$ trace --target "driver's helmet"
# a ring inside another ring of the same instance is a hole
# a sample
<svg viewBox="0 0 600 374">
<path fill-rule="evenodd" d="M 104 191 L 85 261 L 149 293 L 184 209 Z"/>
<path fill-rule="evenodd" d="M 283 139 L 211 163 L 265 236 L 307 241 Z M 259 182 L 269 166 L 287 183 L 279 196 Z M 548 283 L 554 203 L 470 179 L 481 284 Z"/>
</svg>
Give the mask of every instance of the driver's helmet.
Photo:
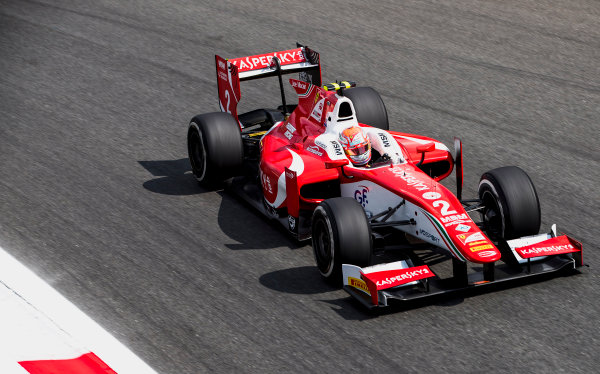
<svg viewBox="0 0 600 374">
<path fill-rule="evenodd" d="M 353 126 L 343 130 L 339 136 L 339 140 L 346 154 L 350 159 L 354 165 L 361 166 L 367 164 L 371 158 L 371 145 L 368 137 L 362 129 L 358 126 Z"/>
</svg>

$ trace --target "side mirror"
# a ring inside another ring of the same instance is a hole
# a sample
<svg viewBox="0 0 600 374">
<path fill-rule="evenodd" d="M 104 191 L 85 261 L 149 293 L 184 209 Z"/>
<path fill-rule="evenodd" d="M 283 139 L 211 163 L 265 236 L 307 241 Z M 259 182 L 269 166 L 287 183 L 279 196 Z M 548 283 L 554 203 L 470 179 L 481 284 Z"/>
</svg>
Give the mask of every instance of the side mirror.
<svg viewBox="0 0 600 374">
<path fill-rule="evenodd" d="M 333 160 L 325 161 L 325 168 L 328 169 L 337 168 L 345 166 L 349 164 L 349 161 L 346 159 L 341 159 L 337 160 Z"/>
<path fill-rule="evenodd" d="M 434 150 L 435 150 L 435 143 L 431 142 L 417 146 L 416 151 L 419 153 L 421 153 L 421 157 L 420 161 L 415 165 L 418 167 L 420 167 L 424 161 L 425 155 L 426 152 L 430 152 Z"/>
<path fill-rule="evenodd" d="M 431 151 L 435 150 L 435 143 L 431 142 L 417 146 L 416 151 L 419 153 L 431 152 Z"/>
</svg>

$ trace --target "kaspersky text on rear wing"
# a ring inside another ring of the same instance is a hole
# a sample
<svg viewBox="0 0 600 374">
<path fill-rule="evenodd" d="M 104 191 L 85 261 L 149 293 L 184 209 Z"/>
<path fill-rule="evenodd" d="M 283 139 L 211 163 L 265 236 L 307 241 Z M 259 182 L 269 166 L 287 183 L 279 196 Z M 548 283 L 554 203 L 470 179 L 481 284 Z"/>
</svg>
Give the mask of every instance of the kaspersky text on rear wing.
<svg viewBox="0 0 600 374">
<path fill-rule="evenodd" d="M 294 73 L 299 73 L 299 80 L 321 86 L 321 75 L 319 54 L 305 46 L 298 45 L 298 48 L 282 51 L 230 59 L 226 59 L 220 56 L 215 55 L 218 87 L 219 103 L 221 111 L 231 113 L 238 122 L 237 105 L 241 99 L 240 86 L 241 81 L 249 80 Z M 286 103 L 283 88 L 281 86 L 282 102 Z"/>
</svg>

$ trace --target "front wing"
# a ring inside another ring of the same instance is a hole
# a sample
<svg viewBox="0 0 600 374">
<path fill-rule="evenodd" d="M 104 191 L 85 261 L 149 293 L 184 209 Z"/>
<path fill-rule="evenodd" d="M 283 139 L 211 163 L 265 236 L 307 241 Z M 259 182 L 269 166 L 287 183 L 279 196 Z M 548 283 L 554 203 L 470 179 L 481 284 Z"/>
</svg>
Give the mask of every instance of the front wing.
<svg viewBox="0 0 600 374">
<path fill-rule="evenodd" d="M 481 269 L 469 272 L 466 263 L 453 258 L 453 277 L 441 279 L 426 265 L 415 266 L 411 259 L 361 268 L 354 265 L 342 264 L 344 289 L 368 308 L 386 307 L 393 300 L 403 302 L 433 298 L 454 293 L 504 286 L 552 274 L 566 273 L 582 266 L 582 247 L 580 243 L 566 235 L 556 236 L 554 225 L 551 233 L 522 238 L 506 242 L 501 246 L 503 255 L 502 260 L 495 263 L 484 264 Z"/>
</svg>

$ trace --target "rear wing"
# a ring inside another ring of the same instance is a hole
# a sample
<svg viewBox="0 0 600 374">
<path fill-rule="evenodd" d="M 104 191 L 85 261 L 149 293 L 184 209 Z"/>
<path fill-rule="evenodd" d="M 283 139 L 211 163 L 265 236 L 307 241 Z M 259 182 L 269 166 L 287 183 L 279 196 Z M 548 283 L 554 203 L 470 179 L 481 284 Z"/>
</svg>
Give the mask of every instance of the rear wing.
<svg viewBox="0 0 600 374">
<path fill-rule="evenodd" d="M 250 80 L 273 76 L 279 76 L 281 96 L 285 115 L 286 105 L 282 79 L 283 74 L 299 73 L 299 80 L 321 86 L 321 74 L 319 54 L 305 46 L 299 45 L 294 49 L 258 55 L 236 58 L 229 60 L 217 55 L 215 57 L 220 111 L 231 113 L 243 130 L 243 124 L 238 120 L 237 105 L 241 99 L 240 82 Z"/>
</svg>

